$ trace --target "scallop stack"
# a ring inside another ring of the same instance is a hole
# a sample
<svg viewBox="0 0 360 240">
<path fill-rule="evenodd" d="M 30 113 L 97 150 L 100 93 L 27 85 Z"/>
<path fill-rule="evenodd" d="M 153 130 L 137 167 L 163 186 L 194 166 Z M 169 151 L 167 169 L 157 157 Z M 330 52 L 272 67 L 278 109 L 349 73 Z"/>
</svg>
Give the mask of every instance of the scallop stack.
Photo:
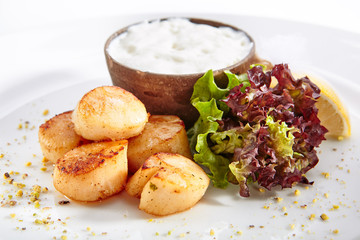
<svg viewBox="0 0 360 240">
<path fill-rule="evenodd" d="M 85 94 L 77 104 L 74 110 L 58 114 L 40 126 L 39 131 L 39 140 L 41 149 L 45 158 L 54 163 L 53 183 L 55 188 L 70 199 L 87 202 L 102 200 L 118 193 L 125 189 L 132 196 L 140 198 L 139 208 L 153 215 L 166 215 L 186 210 L 194 205 L 202 198 L 209 184 L 209 179 L 205 172 L 191 160 L 191 154 L 184 124 L 182 120 L 176 116 L 170 115 L 149 115 L 143 103 L 131 93 L 119 87 L 113 86 L 103 86 L 94 89 Z M 155 205 L 149 202 L 168 203 Z"/>
</svg>

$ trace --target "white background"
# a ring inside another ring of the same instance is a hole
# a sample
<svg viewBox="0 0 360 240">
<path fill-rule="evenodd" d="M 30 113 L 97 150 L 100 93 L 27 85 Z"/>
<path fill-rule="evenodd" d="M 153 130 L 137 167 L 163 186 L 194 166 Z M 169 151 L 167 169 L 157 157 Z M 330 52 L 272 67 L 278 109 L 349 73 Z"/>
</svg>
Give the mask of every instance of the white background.
<svg viewBox="0 0 360 240">
<path fill-rule="evenodd" d="M 359 3 L 355 0 L 314 0 L 295 1 L 287 0 L 263 0 L 253 1 L 231 0 L 183 0 L 179 1 L 163 0 L 142 0 L 120 1 L 113 0 L 101 1 L 93 1 L 81 0 L 75 1 L 65 0 L 61 1 L 41 0 L 0 0 L 0 118 L 30 100 L 44 94 L 70 85 L 75 82 L 88 80 L 92 78 L 109 78 L 106 68 L 102 50 L 107 35 L 124 26 L 125 22 L 115 22 L 110 20 L 106 29 L 96 24 L 104 19 L 129 16 L 129 23 L 151 14 L 159 14 L 163 16 L 182 15 L 197 17 L 196 14 L 223 14 L 272 18 L 283 20 L 307 23 L 349 31 L 360 34 L 360 24 Z M 101 35 L 94 39 L 87 40 L 85 36 L 90 30 L 92 35 L 98 30 Z M 59 47 L 51 46 L 51 41 Z M 77 29 L 79 25 L 83 29 Z M 49 77 L 49 81 L 43 81 Z"/>
<path fill-rule="evenodd" d="M 27 28 L 62 23 L 66 23 L 74 20 L 112 16 L 127 14 L 166 13 L 178 12 L 193 13 L 224 13 L 255 16 L 269 17 L 318 24 L 353 31 L 360 33 L 360 25 L 359 2 L 355 0 L 304 0 L 300 1 L 278 0 L 260 0 L 254 1 L 232 0 L 184 0 L 180 1 L 164 0 L 134 0 L 130 1 L 108 0 L 103 1 L 85 0 L 77 0 L 73 1 L 69 0 L 58 1 L 48 0 L 34 0 L 30 1 L 22 0 L 0 0 L 0 34 L 10 33 L 16 31 L 21 31 Z"/>
</svg>

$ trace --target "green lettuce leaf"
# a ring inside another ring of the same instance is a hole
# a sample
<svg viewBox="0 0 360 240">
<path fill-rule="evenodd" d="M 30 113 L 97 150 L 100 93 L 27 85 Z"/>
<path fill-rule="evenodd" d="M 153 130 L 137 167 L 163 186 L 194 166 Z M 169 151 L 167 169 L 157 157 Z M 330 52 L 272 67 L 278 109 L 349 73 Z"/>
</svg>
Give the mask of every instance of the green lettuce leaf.
<svg viewBox="0 0 360 240">
<path fill-rule="evenodd" d="M 197 109 L 200 115 L 199 118 L 192 128 L 187 132 L 189 138 L 190 146 L 194 155 L 194 160 L 198 163 L 208 168 L 210 172 L 209 176 L 216 187 L 224 188 L 228 185 L 227 176 L 229 169 L 230 159 L 222 156 L 212 150 L 209 146 L 214 144 L 212 143 L 208 144 L 208 139 L 215 133 L 217 133 L 219 126 L 217 121 L 222 119 L 223 114 L 229 110 L 228 106 L 220 100 L 225 99 L 229 92 L 232 88 L 243 83 L 245 87 L 250 85 L 245 74 L 238 76 L 229 72 L 225 72 L 228 78 L 228 83 L 225 89 L 218 87 L 215 81 L 212 70 L 208 70 L 195 84 L 191 100 L 192 105 Z M 237 142 L 232 147 L 238 146 L 241 143 Z"/>
<path fill-rule="evenodd" d="M 284 158 L 287 157 L 293 157 L 294 151 L 293 153 L 294 137 L 293 132 L 296 131 L 294 127 L 288 127 L 286 123 L 284 122 L 279 123 L 281 122 L 280 121 L 274 122 L 273 118 L 271 116 L 267 116 L 266 121 L 266 125 L 268 126 L 268 130 L 270 134 L 270 142 L 268 143 L 275 151 L 277 155 Z"/>
<path fill-rule="evenodd" d="M 215 145 L 211 147 L 212 151 L 216 154 L 224 153 L 225 154 L 230 153 L 234 153 L 235 148 L 243 146 L 242 145 L 243 141 L 241 135 L 237 133 L 236 129 L 232 129 L 227 131 L 219 132 L 215 132 L 215 133 L 211 135 L 210 139 Z"/>
<path fill-rule="evenodd" d="M 234 74 L 229 71 L 225 71 L 225 73 L 229 81 L 229 83 L 226 89 L 228 90 L 227 93 L 233 88 L 240 85 L 241 84 L 243 84 L 241 91 L 244 92 L 245 88 L 251 86 L 250 81 L 249 83 L 247 74 L 243 74 L 239 75 Z"/>
<path fill-rule="evenodd" d="M 224 188 L 228 185 L 226 178 L 228 171 L 229 160 L 226 158 L 219 155 L 214 154 L 211 150 L 208 143 L 208 135 L 214 133 L 218 130 L 219 125 L 216 120 L 221 120 L 224 111 L 218 110 L 215 99 L 211 99 L 210 101 L 206 102 L 202 102 L 198 101 L 193 103 L 194 107 L 198 109 L 200 116 L 193 128 L 189 130 L 188 135 L 192 135 L 190 138 L 190 145 L 193 150 L 194 154 L 194 159 L 197 163 L 201 164 L 209 169 L 211 173 L 209 176 L 216 187 Z"/>
<path fill-rule="evenodd" d="M 206 167 L 210 170 L 211 174 L 208 174 L 213 183 L 214 186 L 220 188 L 225 188 L 228 184 L 227 175 L 229 171 L 229 166 L 230 160 L 220 155 L 218 155 L 212 152 L 207 141 L 207 137 L 211 132 L 206 133 L 198 135 L 198 142 L 196 146 L 196 150 L 200 153 L 194 154 L 194 159 L 197 163 L 201 164 Z"/>
</svg>

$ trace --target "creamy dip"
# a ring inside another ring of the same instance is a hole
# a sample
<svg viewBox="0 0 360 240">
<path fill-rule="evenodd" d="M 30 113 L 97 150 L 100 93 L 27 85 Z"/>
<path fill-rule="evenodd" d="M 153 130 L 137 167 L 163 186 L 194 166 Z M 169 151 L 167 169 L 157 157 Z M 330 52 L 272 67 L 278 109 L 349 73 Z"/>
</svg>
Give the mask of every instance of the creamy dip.
<svg viewBox="0 0 360 240">
<path fill-rule="evenodd" d="M 251 49 L 253 44 L 244 32 L 236 31 L 229 27 L 215 27 L 203 24 L 192 23 L 188 19 L 178 18 L 172 18 L 161 21 L 143 22 L 139 24 L 131 26 L 127 31 L 114 38 L 109 45 L 107 50 L 111 57 L 120 63 L 131 68 L 154 73 L 173 74 L 186 74 L 204 72 L 210 69 L 214 70 L 224 68 L 234 64 L 247 56 Z"/>
</svg>

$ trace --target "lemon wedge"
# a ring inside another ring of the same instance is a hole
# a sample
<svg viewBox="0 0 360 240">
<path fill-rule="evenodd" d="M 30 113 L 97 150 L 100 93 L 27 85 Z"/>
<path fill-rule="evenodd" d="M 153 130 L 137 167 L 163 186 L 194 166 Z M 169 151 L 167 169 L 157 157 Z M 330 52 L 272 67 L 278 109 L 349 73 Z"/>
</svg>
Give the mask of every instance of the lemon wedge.
<svg viewBox="0 0 360 240">
<path fill-rule="evenodd" d="M 320 97 L 315 104 L 319 111 L 318 116 L 321 121 L 321 124 L 328 129 L 329 132 L 326 135 L 326 137 L 333 137 L 342 140 L 342 139 L 350 136 L 351 134 L 350 116 L 346 107 L 343 103 L 330 84 L 323 80 L 312 76 L 307 75 L 311 81 L 319 87 L 321 91 Z M 295 77 L 302 76 L 307 76 L 305 75 L 294 74 Z"/>
</svg>

